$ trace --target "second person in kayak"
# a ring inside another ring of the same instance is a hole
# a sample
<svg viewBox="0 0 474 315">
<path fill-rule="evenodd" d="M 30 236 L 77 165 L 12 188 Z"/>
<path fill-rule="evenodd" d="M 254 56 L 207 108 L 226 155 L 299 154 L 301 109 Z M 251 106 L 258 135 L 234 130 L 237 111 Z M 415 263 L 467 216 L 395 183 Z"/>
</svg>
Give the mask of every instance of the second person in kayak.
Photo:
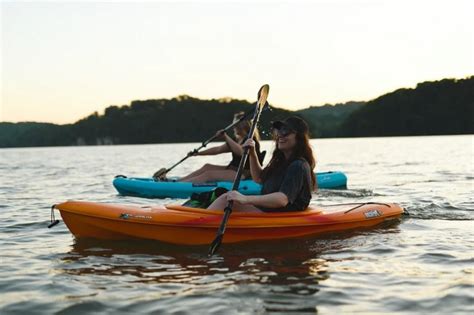
<svg viewBox="0 0 474 315">
<path fill-rule="evenodd" d="M 317 189 L 317 185 L 314 172 L 316 162 L 309 141 L 309 135 L 308 126 L 304 120 L 295 116 L 282 121 L 277 121 L 272 124 L 275 143 L 275 148 L 271 160 L 267 166 L 263 169 L 255 151 L 256 144 L 252 139 L 243 144 L 250 147 L 249 157 L 251 174 L 254 181 L 262 184 L 262 190 L 261 195 L 246 196 L 236 191 L 228 192 L 217 199 L 207 208 L 214 210 L 223 210 L 229 200 L 234 200 L 233 210 L 251 212 L 276 212 L 299 211 L 305 210 L 310 202 L 312 192 Z"/>
<path fill-rule="evenodd" d="M 190 152 L 189 155 L 197 155 L 201 156 L 208 155 L 216 155 L 229 152 L 232 153 L 232 160 L 227 166 L 223 165 L 205 164 L 204 166 L 188 175 L 179 179 L 179 181 L 186 182 L 200 183 L 216 181 L 234 181 L 243 151 L 242 145 L 246 138 L 251 126 L 250 120 L 243 120 L 234 127 L 234 132 L 235 140 L 233 139 L 222 130 L 218 131 L 217 136 L 222 137 L 225 142 L 223 145 L 207 149 L 200 152 Z M 255 130 L 254 139 L 256 155 L 262 160 L 263 156 L 260 152 L 260 138 L 258 130 Z M 244 169 L 243 176 L 245 178 L 250 176 L 250 169 L 249 162 L 247 162 Z M 243 112 L 239 112 L 234 115 L 234 121 L 241 119 L 245 113 Z"/>
</svg>

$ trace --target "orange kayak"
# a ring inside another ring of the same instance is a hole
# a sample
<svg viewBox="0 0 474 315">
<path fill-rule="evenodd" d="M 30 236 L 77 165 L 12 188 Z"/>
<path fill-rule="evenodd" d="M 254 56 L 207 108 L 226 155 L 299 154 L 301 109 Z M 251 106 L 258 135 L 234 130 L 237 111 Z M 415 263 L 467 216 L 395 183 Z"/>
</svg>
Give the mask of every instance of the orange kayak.
<svg viewBox="0 0 474 315">
<path fill-rule="evenodd" d="M 76 238 L 119 239 L 147 239 L 176 244 L 198 245 L 211 243 L 215 236 L 224 211 L 215 211 L 185 207 L 180 205 L 154 206 L 126 205 L 71 201 L 54 206 L 60 213 L 65 223 L 71 232 Z M 398 204 L 366 203 L 307 208 L 305 211 L 280 213 L 257 213 L 233 212 L 228 222 L 223 243 L 230 243 L 257 240 L 270 240 L 292 238 L 313 235 L 326 232 L 332 232 L 374 226 L 386 221 L 400 217 L 404 210 Z"/>
</svg>

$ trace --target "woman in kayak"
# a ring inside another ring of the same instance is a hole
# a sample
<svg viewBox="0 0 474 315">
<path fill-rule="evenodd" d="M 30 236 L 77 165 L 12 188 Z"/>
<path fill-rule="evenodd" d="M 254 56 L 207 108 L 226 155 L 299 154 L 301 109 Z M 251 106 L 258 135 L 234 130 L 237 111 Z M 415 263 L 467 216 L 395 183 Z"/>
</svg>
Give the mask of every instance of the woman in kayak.
<svg viewBox="0 0 474 315">
<path fill-rule="evenodd" d="M 179 181 L 186 182 L 201 183 L 213 181 L 233 181 L 235 177 L 243 151 L 242 144 L 250 130 L 251 124 L 249 120 L 244 120 L 233 127 L 235 139 L 233 139 L 222 130 L 217 131 L 217 135 L 222 138 L 225 142 L 223 145 L 198 152 L 189 152 L 188 155 L 198 156 L 209 155 L 216 155 L 231 152 L 232 154 L 232 160 L 227 166 L 210 164 L 205 164 L 203 167 L 184 177 L 179 179 Z M 259 140 L 260 140 L 258 130 L 256 130 L 254 136 L 255 150 L 255 154 L 260 157 L 261 157 Z M 245 166 L 244 177 L 250 177 L 250 167 L 248 161 Z M 234 121 L 241 119 L 245 113 L 240 112 L 234 115 Z"/>
<path fill-rule="evenodd" d="M 223 194 L 210 205 L 207 209 L 220 210 L 224 209 L 228 201 L 234 200 L 233 210 L 251 212 L 274 212 L 301 211 L 306 209 L 310 203 L 312 191 L 317 190 L 317 185 L 314 172 L 316 162 L 309 141 L 309 135 L 308 126 L 304 120 L 298 117 L 290 117 L 283 121 L 277 121 L 273 123 L 273 132 L 276 145 L 270 163 L 263 169 L 255 151 L 256 143 L 250 139 L 243 145 L 250 147 L 249 155 L 252 179 L 256 182 L 262 184 L 262 195 L 244 196 L 236 190 Z"/>
</svg>

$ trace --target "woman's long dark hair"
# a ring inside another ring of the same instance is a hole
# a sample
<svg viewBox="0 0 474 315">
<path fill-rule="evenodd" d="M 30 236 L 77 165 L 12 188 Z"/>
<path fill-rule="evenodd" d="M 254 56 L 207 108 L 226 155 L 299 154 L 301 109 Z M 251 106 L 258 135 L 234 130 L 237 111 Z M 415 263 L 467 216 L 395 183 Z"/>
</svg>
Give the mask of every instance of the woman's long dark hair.
<svg viewBox="0 0 474 315">
<path fill-rule="evenodd" d="M 263 170 L 261 176 L 263 180 L 270 177 L 273 173 L 284 168 L 292 162 L 297 159 L 303 159 L 307 161 L 310 167 L 311 171 L 311 178 L 313 190 L 317 188 L 316 178 L 313 171 L 316 165 L 316 160 L 313 154 L 313 151 L 309 143 L 309 135 L 306 131 L 305 133 L 297 132 L 296 135 L 296 145 L 294 149 L 293 153 L 290 159 L 286 160 L 285 156 L 282 151 L 278 148 L 278 144 L 275 142 L 275 148 L 272 154 L 272 157 L 269 163 Z M 275 141 L 279 141 L 277 137 L 276 137 Z"/>
</svg>

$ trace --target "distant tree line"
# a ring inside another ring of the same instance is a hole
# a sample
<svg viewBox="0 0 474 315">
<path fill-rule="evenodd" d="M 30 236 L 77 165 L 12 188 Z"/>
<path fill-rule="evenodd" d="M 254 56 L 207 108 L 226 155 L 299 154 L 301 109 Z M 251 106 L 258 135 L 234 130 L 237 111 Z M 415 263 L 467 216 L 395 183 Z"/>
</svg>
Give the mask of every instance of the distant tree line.
<svg viewBox="0 0 474 315">
<path fill-rule="evenodd" d="M 350 101 L 350 102 L 335 104 L 336 105 L 327 104 L 320 106 L 314 106 L 295 112 L 300 116 L 304 118 L 308 123 L 311 129 L 313 137 L 319 138 L 340 137 L 340 129 L 342 124 L 347 118 L 351 114 L 365 105 L 365 102 L 358 102 Z"/>
<path fill-rule="evenodd" d="M 0 147 L 58 146 L 77 145 L 132 144 L 187 142 L 199 142 L 208 138 L 231 122 L 235 112 L 252 110 L 253 104 L 246 101 L 228 98 L 205 100 L 184 95 L 169 99 L 138 100 L 124 106 L 109 106 L 102 115 L 96 112 L 73 124 L 59 125 L 47 123 L 28 122 L 14 123 L 0 123 Z M 294 112 L 277 108 L 263 112 L 259 129 L 265 139 L 269 138 L 271 121 L 293 115 L 297 115 L 307 120 L 313 137 L 399 136 L 410 135 L 472 134 L 474 130 L 474 76 L 464 79 L 446 79 L 439 81 L 419 83 L 415 89 L 400 89 L 367 102 L 350 102 L 341 104 L 312 107 Z"/>
<path fill-rule="evenodd" d="M 342 124 L 339 132 L 339 136 L 354 137 L 420 135 L 435 135 L 468 134 L 474 133 L 474 75 L 468 78 L 459 80 L 451 79 L 446 79 L 438 81 L 420 83 L 413 89 L 400 89 L 377 98 L 368 102 L 363 106 L 350 114 Z"/>
<path fill-rule="evenodd" d="M 202 141 L 214 135 L 216 131 L 225 127 L 232 122 L 234 114 L 241 111 L 246 112 L 253 109 L 254 105 L 246 101 L 233 99 L 221 99 L 203 100 L 184 95 L 170 99 L 161 99 L 134 101 L 128 106 L 111 106 L 106 108 L 103 116 L 96 112 L 73 124 L 61 125 L 31 122 L 15 123 L 0 123 L 0 147 L 56 146 L 69 145 L 137 144 L 185 142 L 197 142 Z M 292 112 L 277 108 L 271 108 L 271 110 L 265 110 L 262 115 L 259 128 L 264 138 L 268 139 L 271 121 L 289 116 Z"/>
</svg>

